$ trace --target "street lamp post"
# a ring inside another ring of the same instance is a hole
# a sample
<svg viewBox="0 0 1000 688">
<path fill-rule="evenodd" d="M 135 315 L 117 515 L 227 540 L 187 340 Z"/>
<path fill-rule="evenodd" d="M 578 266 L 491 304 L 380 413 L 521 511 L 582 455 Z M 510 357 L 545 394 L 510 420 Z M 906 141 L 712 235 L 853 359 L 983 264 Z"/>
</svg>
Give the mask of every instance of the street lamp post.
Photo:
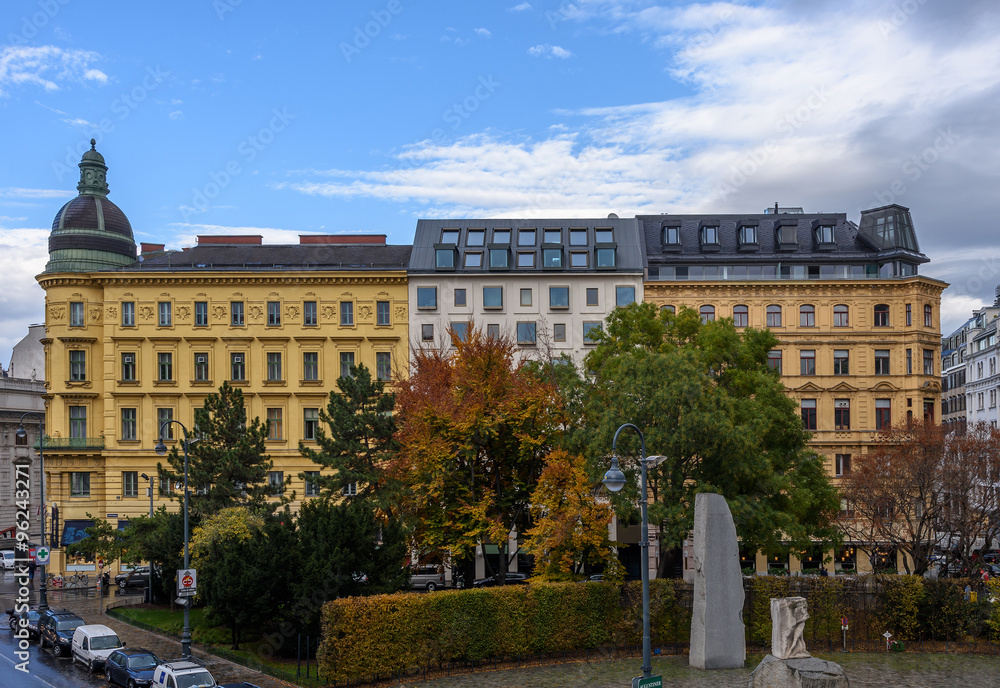
<svg viewBox="0 0 1000 688">
<path fill-rule="evenodd" d="M 164 434 L 168 426 L 172 423 L 178 424 L 182 429 L 184 438 L 182 443 L 184 456 L 184 506 L 183 510 L 184 524 L 184 568 L 188 569 L 190 565 L 189 554 L 188 515 L 188 454 L 189 436 L 187 428 L 179 421 L 171 419 L 163 422 L 160 427 L 159 434 L 159 441 L 155 448 L 156 453 L 161 456 L 165 455 L 167 450 L 164 441 Z M 190 605 L 190 600 L 185 599 L 184 608 L 184 620 L 182 632 L 182 657 L 186 659 L 191 657 Z"/>
<path fill-rule="evenodd" d="M 149 565 L 149 569 L 147 577 L 147 593 L 146 602 L 152 605 L 153 601 L 152 593 L 153 573 L 153 562 L 151 559 L 148 564 Z M 142 472 L 141 477 L 149 482 L 148 492 L 149 490 L 150 504 L 149 516 L 151 520 L 154 516 L 153 501 L 153 478 Z"/>
<path fill-rule="evenodd" d="M 619 492 L 626 484 L 626 478 L 619 466 L 618 458 L 615 452 L 618 436 L 626 427 L 633 430 L 639 435 L 640 445 L 641 490 L 640 497 L 641 525 L 641 569 L 643 612 L 643 661 L 642 672 L 643 678 L 649 678 L 652 671 L 651 658 L 650 611 L 649 578 L 647 495 L 647 468 L 657 464 L 667 457 L 653 456 L 647 457 L 644 436 L 636 425 L 627 422 L 618 428 L 614 436 L 612 446 L 612 463 L 603 480 L 604 485 L 612 492 Z"/>
<path fill-rule="evenodd" d="M 18 438 L 25 438 L 27 434 L 23 424 L 24 418 L 29 415 L 34 416 L 39 420 L 39 448 L 40 470 L 40 523 L 41 527 L 40 546 L 45 547 L 45 518 L 46 514 L 45 495 L 44 442 L 44 415 L 36 412 L 26 412 L 21 417 L 18 428 L 15 433 Z M 38 612 L 43 612 L 48 609 L 47 596 L 46 565 L 40 567 L 41 584 L 40 582 Z"/>
</svg>

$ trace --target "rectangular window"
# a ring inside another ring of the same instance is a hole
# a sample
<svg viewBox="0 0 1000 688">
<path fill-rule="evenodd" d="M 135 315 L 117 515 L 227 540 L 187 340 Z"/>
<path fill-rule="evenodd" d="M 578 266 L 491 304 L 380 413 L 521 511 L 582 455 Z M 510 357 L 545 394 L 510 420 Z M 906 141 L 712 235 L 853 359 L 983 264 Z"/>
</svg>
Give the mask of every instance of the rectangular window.
<svg viewBox="0 0 1000 688">
<path fill-rule="evenodd" d="M 434 340 L 434 333 L 433 324 L 421 324 L 421 340 L 426 342 Z"/>
<path fill-rule="evenodd" d="M 158 325 L 162 327 L 168 327 L 172 325 L 172 302 L 158 302 Z"/>
<path fill-rule="evenodd" d="M 318 326 L 318 316 L 317 301 L 303 301 L 303 326 Z"/>
<path fill-rule="evenodd" d="M 464 255 L 464 267 L 469 268 L 481 268 L 483 264 L 483 253 L 478 251 L 467 251 Z"/>
<path fill-rule="evenodd" d="M 340 377 L 348 378 L 353 377 L 353 374 L 351 368 L 355 366 L 355 357 L 353 352 L 340 352 Z"/>
<path fill-rule="evenodd" d="M 195 320 L 194 325 L 197 327 L 201 327 L 208 326 L 208 302 L 200 301 L 194 303 L 195 309 Z"/>
<path fill-rule="evenodd" d="M 587 246 L 587 229 L 570 229 L 570 246 Z"/>
<path fill-rule="evenodd" d="M 376 301 L 376 315 L 377 317 L 376 326 L 388 326 L 391 324 L 390 309 L 390 301 Z"/>
<path fill-rule="evenodd" d="M 550 303 L 549 307 L 552 309 L 564 309 L 569 307 L 569 286 L 564 286 L 560 287 L 549 287 Z"/>
<path fill-rule="evenodd" d="M 933 326 L 933 310 L 931 305 L 924 305 L 924 326 L 929 328 Z"/>
<path fill-rule="evenodd" d="M 454 305 L 457 307 L 465 307 L 467 304 L 467 300 L 466 289 L 463 288 L 459 289 L 454 289 Z"/>
<path fill-rule="evenodd" d="M 493 339 L 498 339 L 500 335 L 499 324 L 487 324 L 487 337 Z"/>
<path fill-rule="evenodd" d="M 465 341 L 468 333 L 468 321 L 464 321 L 460 322 L 452 322 L 450 325 L 451 334 L 460 341 Z"/>
<path fill-rule="evenodd" d="M 563 323 L 557 323 L 553 325 L 553 337 L 554 341 L 561 342 L 566 342 L 566 325 Z"/>
<path fill-rule="evenodd" d="M 905 306 L 905 318 L 906 326 L 912 326 L 912 305 L 908 303 Z"/>
<path fill-rule="evenodd" d="M 269 490 L 272 495 L 279 495 L 283 493 L 284 489 L 284 477 L 282 471 L 269 471 L 268 476 L 268 484 Z"/>
<path fill-rule="evenodd" d="M 246 380 L 245 369 L 245 354 L 241 353 L 231 353 L 231 375 L 230 379 L 236 381 L 242 381 Z"/>
<path fill-rule="evenodd" d="M 571 261 L 570 262 L 570 267 L 577 268 L 585 268 L 589 266 L 589 252 L 581 251 L 571 251 L 570 254 Z"/>
<path fill-rule="evenodd" d="M 448 248 L 435 248 L 435 267 L 438 269 L 448 269 L 450 270 L 455 268 L 457 251 L 455 249 L 450 247 Z"/>
<path fill-rule="evenodd" d="M 613 228 L 600 228 L 595 228 L 595 243 L 601 244 L 602 243 L 614 243 L 614 235 Z"/>
<path fill-rule="evenodd" d="M 533 297 L 531 288 L 520 288 L 520 305 L 523 307 L 528 307 L 532 306 Z"/>
<path fill-rule="evenodd" d="M 851 454 L 835 454 L 835 473 L 836 477 L 842 477 L 851 473 Z"/>
<path fill-rule="evenodd" d="M 172 352 L 160 352 L 158 355 L 158 381 L 169 381 L 173 380 L 172 371 Z"/>
<path fill-rule="evenodd" d="M 231 326 L 244 326 L 245 322 L 244 315 L 244 302 L 231 302 Z"/>
<path fill-rule="evenodd" d="M 543 268 L 563 268 L 563 263 L 562 259 L 563 253 L 561 248 L 542 248 Z"/>
<path fill-rule="evenodd" d="M 121 306 L 122 318 L 121 323 L 123 327 L 131 327 L 135 326 L 135 302 L 122 302 Z"/>
<path fill-rule="evenodd" d="M 320 471 L 307 471 L 303 473 L 305 485 L 304 493 L 307 497 L 319 495 L 319 490 L 318 479 L 320 475 Z"/>
<path fill-rule="evenodd" d="M 598 288 L 586 288 L 586 306 L 599 306 L 599 301 Z"/>
<path fill-rule="evenodd" d="M 86 352 L 81 350 L 74 350 L 69 352 L 70 356 L 70 381 L 86 381 Z"/>
<path fill-rule="evenodd" d="M 889 350 L 875 350 L 875 375 L 890 375 L 890 354 Z"/>
<path fill-rule="evenodd" d="M 662 229 L 662 243 L 665 245 L 680 245 L 680 226 L 664 226 Z"/>
<path fill-rule="evenodd" d="M 481 229 L 469 229 L 467 235 L 466 246 L 475 246 L 480 247 L 485 245 L 485 230 Z"/>
<path fill-rule="evenodd" d="M 357 482 L 352 482 L 344 485 L 341 489 L 341 494 L 344 496 L 357 496 Z"/>
<path fill-rule="evenodd" d="M 319 379 L 318 352 L 303 352 L 303 375 L 302 379 L 308 381 L 315 381 Z"/>
<path fill-rule="evenodd" d="M 518 344 L 525 345 L 534 345 L 536 342 L 536 322 L 517 322 L 517 338 Z"/>
<path fill-rule="evenodd" d="M 596 268 L 614 268 L 616 265 L 616 248 L 609 248 L 605 247 L 596 249 Z"/>
<path fill-rule="evenodd" d="M 137 408 L 120 408 L 121 428 L 121 440 L 129 441 L 133 441 L 137 439 Z"/>
<path fill-rule="evenodd" d="M 800 403 L 802 422 L 803 420 L 803 428 L 807 430 L 816 430 L 817 426 L 816 411 L 816 399 L 803 399 Z"/>
<path fill-rule="evenodd" d="M 517 257 L 517 268 L 531 268 L 535 267 L 535 252 L 518 252 Z"/>
<path fill-rule="evenodd" d="M 266 411 L 268 434 L 268 440 L 281 440 L 283 436 L 282 433 L 282 413 L 283 409 L 279 408 L 267 408 Z"/>
<path fill-rule="evenodd" d="M 281 306 L 280 302 L 270 301 L 267 304 L 267 326 L 281 326 L 281 314 L 280 310 Z"/>
<path fill-rule="evenodd" d="M 934 351 L 925 349 L 923 352 L 923 371 L 924 375 L 934 375 Z"/>
<path fill-rule="evenodd" d="M 558 244 L 562 242 L 562 230 L 557 228 L 545 228 L 543 235 L 543 243 L 552 244 Z"/>
<path fill-rule="evenodd" d="M 196 381 L 209 381 L 209 365 L 208 361 L 209 357 L 207 353 L 195 353 L 194 356 L 195 362 L 194 369 Z"/>
<path fill-rule="evenodd" d="M 494 229 L 493 234 L 493 243 L 498 244 L 510 244 L 510 229 Z"/>
<path fill-rule="evenodd" d="M 90 472 L 70 472 L 71 482 L 71 497 L 90 497 Z"/>
<path fill-rule="evenodd" d="M 625 307 L 635 302 L 635 286 L 616 286 L 616 307 Z"/>
<path fill-rule="evenodd" d="M 782 352 L 779 350 L 773 350 L 768 353 L 768 366 L 779 374 L 782 374 Z"/>
<path fill-rule="evenodd" d="M 742 225 L 739 229 L 740 245 L 752 244 L 757 244 L 757 225 Z"/>
<path fill-rule="evenodd" d="M 376 352 L 376 371 L 378 380 L 388 381 L 392 379 L 392 375 L 391 352 Z"/>
<path fill-rule="evenodd" d="M 781 327 L 782 320 L 781 317 L 781 307 L 777 305 L 769 305 L 766 309 L 766 325 L 768 328 Z"/>
<path fill-rule="evenodd" d="M 503 309 L 503 287 L 483 287 L 483 309 Z"/>
<path fill-rule="evenodd" d="M 800 350 L 800 375 L 816 375 L 815 362 L 815 350 Z"/>
<path fill-rule="evenodd" d="M 875 403 L 876 411 L 876 429 L 888 429 L 891 425 L 891 400 L 887 399 L 876 399 Z"/>
<path fill-rule="evenodd" d="M 353 301 L 340 301 L 340 307 L 341 313 L 340 322 L 341 326 L 354 326 L 354 305 Z"/>
<path fill-rule="evenodd" d="M 282 356 L 280 352 L 269 352 L 267 355 L 267 379 L 270 381 L 282 381 Z"/>
<path fill-rule="evenodd" d="M 138 471 L 126 471 L 122 473 L 122 497 L 138 497 Z"/>
<path fill-rule="evenodd" d="M 706 226 L 701 229 L 702 237 L 701 235 L 702 244 L 719 244 L 719 238 L 718 234 L 719 228 L 716 226 Z"/>
<path fill-rule="evenodd" d="M 460 230 L 453 228 L 442 229 L 441 239 L 441 243 L 454 245 L 458 243 L 460 235 Z"/>
<path fill-rule="evenodd" d="M 508 269 L 510 253 L 508 249 L 504 248 L 489 248 L 489 267 L 492 269 Z"/>
<path fill-rule="evenodd" d="M 85 326 L 85 304 L 82 302 L 70 302 L 70 327 L 81 327 Z"/>
<path fill-rule="evenodd" d="M 908 375 L 912 374 L 912 349 L 906 349 L 906 374 Z"/>
<path fill-rule="evenodd" d="M 602 330 L 602 322 L 583 322 L 583 338 L 585 343 L 595 343 L 594 335 Z"/>
<path fill-rule="evenodd" d="M 319 408 L 305 408 L 303 411 L 303 435 L 305 440 L 316 440 L 319 421 Z"/>
<path fill-rule="evenodd" d="M 800 327 L 815 327 L 815 307 L 811 305 L 804 305 L 800 307 Z"/>
<path fill-rule="evenodd" d="M 173 408 L 157 408 L 157 432 L 159 437 L 165 440 L 174 440 L 174 424 L 171 422 L 173 418 Z"/>
<path fill-rule="evenodd" d="M 835 430 L 839 430 L 843 431 L 850 430 L 850 401 L 845 399 L 837 399 L 835 402 L 835 413 L 834 424 Z"/>
<path fill-rule="evenodd" d="M 849 375 L 849 350 L 834 350 L 834 375 Z"/>
</svg>

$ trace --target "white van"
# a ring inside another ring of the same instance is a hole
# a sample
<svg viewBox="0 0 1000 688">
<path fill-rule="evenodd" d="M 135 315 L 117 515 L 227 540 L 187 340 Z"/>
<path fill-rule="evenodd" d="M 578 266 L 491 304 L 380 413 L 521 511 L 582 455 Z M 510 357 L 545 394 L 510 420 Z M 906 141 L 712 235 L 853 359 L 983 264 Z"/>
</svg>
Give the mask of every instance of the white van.
<svg viewBox="0 0 1000 688">
<path fill-rule="evenodd" d="M 11 570 L 15 569 L 15 552 L 11 550 L 0 551 L 0 557 L 2 557 L 2 561 L 0 561 L 0 567 L 4 570 Z"/>
<path fill-rule="evenodd" d="M 86 665 L 91 673 L 97 667 L 103 665 L 110 654 L 114 651 L 125 647 L 113 630 L 105 625 L 97 624 L 90 624 L 77 627 L 74 632 L 72 643 L 72 657 L 74 662 L 80 661 Z"/>
</svg>

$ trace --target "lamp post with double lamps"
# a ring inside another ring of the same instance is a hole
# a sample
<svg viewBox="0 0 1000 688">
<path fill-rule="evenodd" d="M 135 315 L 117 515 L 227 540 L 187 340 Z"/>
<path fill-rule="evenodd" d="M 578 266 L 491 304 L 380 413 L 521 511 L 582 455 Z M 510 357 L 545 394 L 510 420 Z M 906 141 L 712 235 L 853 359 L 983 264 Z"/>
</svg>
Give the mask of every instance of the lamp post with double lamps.
<svg viewBox="0 0 1000 688">
<path fill-rule="evenodd" d="M 15 433 L 18 438 L 26 438 L 27 434 L 23 424 L 25 417 L 30 415 L 36 417 L 39 422 L 39 448 L 40 470 L 40 524 L 41 528 L 40 545 L 45 548 L 45 517 L 46 513 L 45 494 L 44 441 L 44 415 L 36 412 L 27 412 L 21 415 L 18 428 Z M 39 594 L 38 612 L 42 613 L 48 610 L 47 597 L 46 565 L 39 566 L 41 579 Z"/>
<path fill-rule="evenodd" d="M 618 428 L 613 438 L 611 468 L 606 472 L 603 483 L 610 492 L 619 492 L 626 484 L 626 477 L 620 468 L 616 451 L 616 446 L 619 434 L 626 428 L 630 428 L 638 434 L 640 442 L 640 450 L 641 488 L 640 497 L 641 523 L 641 570 L 643 613 L 643 654 L 642 677 L 649 678 L 652 672 L 651 659 L 649 570 L 649 560 L 648 551 L 649 547 L 647 505 L 647 469 L 661 463 L 667 457 L 656 455 L 647 457 L 644 436 L 637 426 L 627 422 Z"/>
<path fill-rule="evenodd" d="M 156 453 L 162 457 L 168 452 L 164 442 L 164 435 L 168 427 L 173 422 L 182 428 L 184 438 L 182 444 L 184 456 L 184 505 L 183 509 L 184 527 L 184 569 L 190 568 L 189 550 L 188 517 L 188 449 L 190 442 L 188 430 L 180 421 L 170 419 L 165 421 L 160 425 L 159 434 L 159 441 L 155 448 Z M 191 657 L 190 601 L 186 598 L 184 606 L 184 620 L 182 632 L 182 657 L 186 659 Z"/>
</svg>

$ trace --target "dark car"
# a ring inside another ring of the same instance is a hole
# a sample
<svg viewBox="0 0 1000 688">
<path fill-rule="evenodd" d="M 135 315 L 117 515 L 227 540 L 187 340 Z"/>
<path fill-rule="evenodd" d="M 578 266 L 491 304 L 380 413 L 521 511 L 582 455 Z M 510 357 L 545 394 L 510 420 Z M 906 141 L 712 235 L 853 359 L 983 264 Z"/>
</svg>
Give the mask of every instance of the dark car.
<svg viewBox="0 0 1000 688">
<path fill-rule="evenodd" d="M 27 629 L 29 635 L 29 639 L 37 639 L 39 636 L 39 629 L 38 624 L 40 616 L 40 612 L 36 609 L 30 609 L 18 615 L 18 625 Z"/>
<path fill-rule="evenodd" d="M 139 566 L 127 572 L 123 572 L 115 576 L 115 583 L 119 588 L 123 590 L 130 586 L 145 587 L 148 585 L 149 577 L 149 566 Z"/>
<path fill-rule="evenodd" d="M 48 610 L 40 615 L 38 623 L 39 631 L 39 644 L 41 649 L 50 644 L 55 656 L 59 657 L 70 654 L 73 635 L 76 628 L 86 623 L 82 618 L 71 612 L 64 610 Z"/>
<path fill-rule="evenodd" d="M 137 648 L 122 648 L 111 653 L 105 661 L 105 678 L 109 684 L 114 683 L 131 688 L 138 686 L 147 686 L 152 684 L 154 669 L 160 662 L 154 653 L 148 650 Z"/>
<path fill-rule="evenodd" d="M 507 585 L 518 584 L 527 584 L 528 574 L 517 572 L 507 572 L 505 582 Z M 491 587 L 500 585 L 500 576 L 497 574 L 493 576 L 475 580 L 473 584 L 475 588 Z"/>
</svg>

